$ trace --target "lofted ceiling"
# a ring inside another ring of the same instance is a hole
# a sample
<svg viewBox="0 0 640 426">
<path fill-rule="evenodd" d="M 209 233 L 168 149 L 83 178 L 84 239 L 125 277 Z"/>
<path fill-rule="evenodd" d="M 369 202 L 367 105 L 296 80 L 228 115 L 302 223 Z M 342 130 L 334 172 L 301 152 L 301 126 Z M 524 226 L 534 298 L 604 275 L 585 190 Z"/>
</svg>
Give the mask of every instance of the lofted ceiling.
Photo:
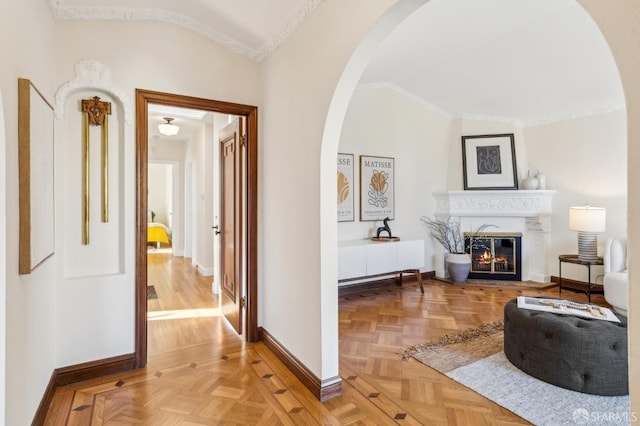
<svg viewBox="0 0 640 426">
<path fill-rule="evenodd" d="M 361 78 L 360 88 L 386 87 L 402 92 L 450 118 L 477 118 L 511 122 L 528 125 L 624 109 L 624 97 L 616 66 L 605 40 L 590 17 L 575 0 L 431 0 L 404 21 L 382 44 Z M 58 19 L 122 20 L 150 20 L 170 23 L 188 28 L 258 63 L 275 51 L 307 16 L 325 0 L 155 0 L 50 0 L 54 16 Z"/>
</svg>

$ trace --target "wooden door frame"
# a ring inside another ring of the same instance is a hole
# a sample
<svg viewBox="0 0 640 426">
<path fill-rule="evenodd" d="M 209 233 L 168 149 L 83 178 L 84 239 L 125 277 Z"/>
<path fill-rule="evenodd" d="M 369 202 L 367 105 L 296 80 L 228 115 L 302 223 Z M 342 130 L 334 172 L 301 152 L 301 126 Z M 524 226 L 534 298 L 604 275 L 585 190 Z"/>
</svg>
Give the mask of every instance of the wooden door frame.
<svg viewBox="0 0 640 426">
<path fill-rule="evenodd" d="M 257 319 L 258 315 L 258 271 L 257 267 L 258 255 L 258 239 L 257 235 L 258 219 L 258 164 L 257 107 L 245 105 L 140 89 L 136 89 L 136 270 L 135 299 L 136 310 L 135 315 L 135 368 L 145 367 L 147 360 L 147 236 L 148 146 L 148 103 L 197 109 L 246 117 L 247 144 L 246 155 L 247 168 L 245 177 L 247 218 L 245 226 L 246 262 L 245 274 L 247 287 L 246 292 L 246 340 L 252 342 L 259 340 Z"/>
</svg>

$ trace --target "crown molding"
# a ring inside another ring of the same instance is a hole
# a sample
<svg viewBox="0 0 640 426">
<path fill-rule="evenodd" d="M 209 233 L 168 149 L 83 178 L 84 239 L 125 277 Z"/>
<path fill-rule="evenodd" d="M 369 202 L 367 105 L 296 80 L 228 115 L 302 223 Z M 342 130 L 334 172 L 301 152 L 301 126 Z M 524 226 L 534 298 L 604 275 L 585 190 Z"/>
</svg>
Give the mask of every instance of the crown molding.
<svg viewBox="0 0 640 426">
<path fill-rule="evenodd" d="M 271 38 L 264 42 L 262 46 L 255 51 L 255 57 L 254 61 L 260 63 L 278 48 L 300 25 L 304 19 L 308 16 L 319 6 L 326 1 L 324 0 L 309 0 L 300 3 L 299 6 L 291 16 L 285 23 Z"/>
<path fill-rule="evenodd" d="M 411 100 L 436 113 L 447 119 L 451 120 L 455 118 L 454 115 L 439 107 L 427 101 L 423 98 L 410 91 L 403 88 L 394 83 L 388 82 L 382 82 L 380 83 L 375 83 L 359 84 L 356 88 L 356 90 L 369 90 L 388 89 L 398 93 Z"/>
<path fill-rule="evenodd" d="M 198 34 L 225 47 L 230 50 L 243 56 L 256 63 L 260 63 L 280 46 L 297 28 L 306 17 L 326 0 L 308 0 L 300 4 L 283 26 L 257 49 L 252 48 L 230 36 L 219 31 L 201 22 L 196 21 L 185 15 L 157 8 L 144 9 L 140 8 L 114 7 L 73 7 L 67 6 L 65 0 L 49 0 L 55 19 L 64 20 L 105 20 L 128 21 L 154 21 L 175 24 Z"/>
<path fill-rule="evenodd" d="M 550 117 L 542 119 L 532 120 L 524 122 L 523 127 L 531 127 L 538 126 L 565 121 L 583 118 L 592 116 L 605 114 L 615 112 L 626 111 L 626 105 L 612 105 L 610 106 L 605 106 L 598 109 L 570 114 L 562 116 Z"/>
<path fill-rule="evenodd" d="M 505 123 L 513 125 L 517 127 L 523 127 L 523 121 L 512 117 L 498 116 L 487 115 L 481 114 L 463 113 L 455 117 L 456 119 L 465 120 L 471 120 L 484 121 Z"/>
<path fill-rule="evenodd" d="M 390 82 L 373 83 L 359 84 L 355 90 L 365 90 L 388 89 L 392 90 L 416 102 L 449 120 L 473 120 L 506 123 L 522 128 L 538 126 L 548 124 L 620 111 L 624 111 L 626 109 L 625 105 L 616 105 L 604 106 L 594 110 L 578 112 L 570 114 L 546 117 L 537 119 L 527 120 L 504 116 L 498 116 L 470 113 L 453 114 L 427 101 L 423 98 L 410 91 Z"/>
</svg>

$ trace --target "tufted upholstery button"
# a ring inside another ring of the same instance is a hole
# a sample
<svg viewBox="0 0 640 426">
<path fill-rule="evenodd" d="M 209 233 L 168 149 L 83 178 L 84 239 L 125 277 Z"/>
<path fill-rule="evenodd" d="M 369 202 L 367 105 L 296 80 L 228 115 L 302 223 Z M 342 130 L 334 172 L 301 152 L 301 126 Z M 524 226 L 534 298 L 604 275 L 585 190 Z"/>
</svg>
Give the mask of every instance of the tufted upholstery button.
<svg viewBox="0 0 640 426">
<path fill-rule="evenodd" d="M 528 374 L 546 382 L 568 389 L 584 393 L 598 395 L 628 395 L 629 389 L 627 350 L 627 317 L 619 316 L 621 322 L 617 323 L 601 320 L 586 320 L 570 315 L 564 315 L 518 308 L 516 298 L 506 304 L 504 308 L 504 317 L 508 322 L 504 329 L 504 352 L 508 360 L 516 367 Z"/>
</svg>

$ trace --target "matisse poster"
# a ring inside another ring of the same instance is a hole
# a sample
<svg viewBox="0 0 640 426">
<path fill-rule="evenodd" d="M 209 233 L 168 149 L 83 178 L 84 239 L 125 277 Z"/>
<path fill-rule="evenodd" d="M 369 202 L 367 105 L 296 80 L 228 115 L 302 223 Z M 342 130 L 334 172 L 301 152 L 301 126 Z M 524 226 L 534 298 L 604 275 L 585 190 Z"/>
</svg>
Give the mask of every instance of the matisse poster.
<svg viewBox="0 0 640 426">
<path fill-rule="evenodd" d="M 354 194 L 355 190 L 354 179 L 354 155 L 339 153 L 337 159 L 337 204 L 338 222 L 354 221 Z"/>
<path fill-rule="evenodd" d="M 360 156 L 360 221 L 369 221 L 382 220 L 386 218 L 394 219 L 394 158 L 388 157 L 364 156 Z"/>
</svg>

